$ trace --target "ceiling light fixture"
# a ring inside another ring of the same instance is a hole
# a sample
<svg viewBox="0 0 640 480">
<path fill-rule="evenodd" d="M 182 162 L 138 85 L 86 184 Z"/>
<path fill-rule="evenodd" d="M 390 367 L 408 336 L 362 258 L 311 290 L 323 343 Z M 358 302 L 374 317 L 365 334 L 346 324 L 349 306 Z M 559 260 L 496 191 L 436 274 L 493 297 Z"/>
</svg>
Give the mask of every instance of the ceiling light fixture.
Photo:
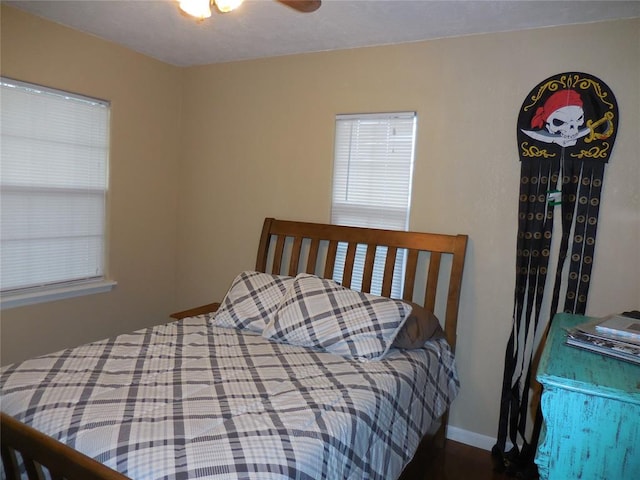
<svg viewBox="0 0 640 480">
<path fill-rule="evenodd" d="M 195 17 L 201 20 L 212 16 L 211 7 L 213 4 L 220 12 L 224 13 L 229 12 L 237 8 L 242 4 L 243 0 L 179 0 L 179 8 L 188 15 Z"/>
<path fill-rule="evenodd" d="M 199 20 L 211 17 L 212 13 L 212 5 L 221 13 L 226 13 L 236 9 L 242 4 L 244 0 L 177 0 L 179 7 L 182 12 Z M 310 13 L 316 11 L 321 5 L 321 0 L 275 0 L 279 3 L 287 6 L 294 10 L 303 13 Z"/>
</svg>

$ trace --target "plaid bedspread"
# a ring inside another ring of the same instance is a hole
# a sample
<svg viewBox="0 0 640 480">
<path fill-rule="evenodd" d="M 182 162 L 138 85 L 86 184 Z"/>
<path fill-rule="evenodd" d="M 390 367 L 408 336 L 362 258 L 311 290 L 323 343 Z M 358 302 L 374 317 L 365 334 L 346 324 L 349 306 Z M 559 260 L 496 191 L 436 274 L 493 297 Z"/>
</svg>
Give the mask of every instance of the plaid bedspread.
<svg viewBox="0 0 640 480">
<path fill-rule="evenodd" d="M 142 330 L 11 365 L 1 369 L 2 410 L 135 480 L 154 479 L 372 479 L 387 480 L 398 477 L 433 420 L 442 414 L 458 391 L 458 383 L 453 358 L 444 340 L 439 340 L 418 351 L 393 351 L 383 361 L 364 363 L 304 348 L 272 343 L 251 332 L 212 326 L 205 315 Z"/>
</svg>

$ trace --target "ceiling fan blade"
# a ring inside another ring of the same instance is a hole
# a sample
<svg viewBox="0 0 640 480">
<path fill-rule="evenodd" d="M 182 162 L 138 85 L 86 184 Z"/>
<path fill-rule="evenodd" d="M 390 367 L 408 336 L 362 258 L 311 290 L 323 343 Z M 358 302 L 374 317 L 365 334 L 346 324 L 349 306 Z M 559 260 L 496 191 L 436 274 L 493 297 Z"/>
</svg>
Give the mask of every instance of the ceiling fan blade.
<svg viewBox="0 0 640 480">
<path fill-rule="evenodd" d="M 300 12 L 307 13 L 313 12 L 317 10 L 321 5 L 321 0 L 275 0 Z"/>
</svg>

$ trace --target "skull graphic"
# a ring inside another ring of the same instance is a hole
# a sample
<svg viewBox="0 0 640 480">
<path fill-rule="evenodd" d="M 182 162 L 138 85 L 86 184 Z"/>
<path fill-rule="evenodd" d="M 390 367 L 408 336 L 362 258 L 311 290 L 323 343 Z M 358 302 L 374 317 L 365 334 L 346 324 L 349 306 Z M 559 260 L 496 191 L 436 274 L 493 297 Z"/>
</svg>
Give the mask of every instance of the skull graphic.
<svg viewBox="0 0 640 480">
<path fill-rule="evenodd" d="M 548 143 L 555 143 L 562 147 L 575 146 L 579 138 L 583 137 L 589 133 L 589 128 L 580 129 L 584 124 L 584 118 L 583 103 L 579 93 L 574 90 L 567 89 L 554 92 L 537 110 L 531 121 L 531 127 L 537 130 L 522 130 L 525 134 L 534 139 Z"/>
<path fill-rule="evenodd" d="M 563 146 L 572 146 L 576 144 L 579 132 L 579 128 L 584 124 L 584 112 L 582 107 L 577 105 L 569 105 L 556 110 L 547 118 L 546 125 L 547 130 L 553 135 L 560 136 Z"/>
</svg>

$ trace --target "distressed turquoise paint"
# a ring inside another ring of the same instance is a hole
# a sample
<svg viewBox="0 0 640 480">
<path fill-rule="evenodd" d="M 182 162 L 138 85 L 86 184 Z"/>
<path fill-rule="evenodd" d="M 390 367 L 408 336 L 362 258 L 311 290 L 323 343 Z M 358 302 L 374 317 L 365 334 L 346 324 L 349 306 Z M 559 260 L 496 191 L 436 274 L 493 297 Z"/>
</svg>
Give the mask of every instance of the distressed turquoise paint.
<svg viewBox="0 0 640 480">
<path fill-rule="evenodd" d="M 541 480 L 640 480 L 640 366 L 564 345 L 566 335 L 564 328 L 588 321 L 589 317 L 567 314 L 556 314 L 538 368 L 537 379 L 543 386 L 541 405 L 544 423 L 535 461 L 538 466 Z"/>
</svg>

